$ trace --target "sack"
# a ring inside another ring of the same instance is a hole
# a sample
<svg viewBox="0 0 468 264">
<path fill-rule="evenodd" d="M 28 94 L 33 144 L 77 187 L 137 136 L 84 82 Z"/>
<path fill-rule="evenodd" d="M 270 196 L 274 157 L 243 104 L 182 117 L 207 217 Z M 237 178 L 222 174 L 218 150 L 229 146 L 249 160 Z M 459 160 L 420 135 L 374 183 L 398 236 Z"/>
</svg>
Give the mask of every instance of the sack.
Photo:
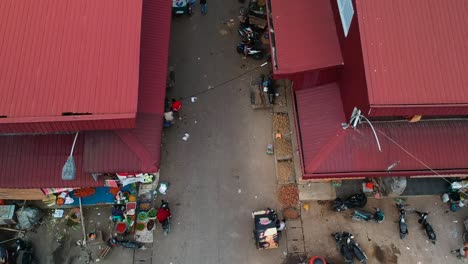
<svg viewBox="0 0 468 264">
<path fill-rule="evenodd" d="M 16 211 L 17 218 L 18 220 L 18 226 L 20 230 L 29 229 L 38 224 L 43 215 L 43 213 L 39 208 L 35 207 L 27 207 L 22 210 L 20 209 Z"/>
</svg>

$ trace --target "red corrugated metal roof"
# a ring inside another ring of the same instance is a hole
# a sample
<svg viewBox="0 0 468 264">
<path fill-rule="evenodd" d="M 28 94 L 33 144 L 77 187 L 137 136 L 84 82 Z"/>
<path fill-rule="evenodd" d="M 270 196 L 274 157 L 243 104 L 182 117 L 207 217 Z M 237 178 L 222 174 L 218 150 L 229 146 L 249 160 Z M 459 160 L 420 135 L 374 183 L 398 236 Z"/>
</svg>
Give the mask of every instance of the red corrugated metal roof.
<svg viewBox="0 0 468 264">
<path fill-rule="evenodd" d="M 378 151 L 376 141 L 369 125 L 365 123 L 359 125 L 357 129 L 348 128 L 344 130 L 340 124 L 345 120 L 341 109 L 336 109 L 336 105 L 341 105 L 340 95 L 336 86 L 326 86 L 296 91 L 296 98 L 305 177 L 329 177 L 339 174 L 343 176 L 350 173 L 355 175 L 371 173 L 375 176 L 393 175 L 387 173 L 386 168 L 395 163 L 399 164 L 392 169 L 392 173 L 405 172 L 415 175 L 423 174 L 428 172 L 427 168 L 388 139 L 387 136 L 395 141 L 408 151 L 435 170 L 444 171 L 468 171 L 468 161 L 465 157 L 465 153 L 468 146 L 468 121 L 459 120 L 431 121 L 421 121 L 416 123 L 402 122 L 372 122 L 377 131 L 382 148 L 382 152 Z"/>
<path fill-rule="evenodd" d="M 0 136 L 0 187 L 5 188 L 38 188 L 61 187 L 84 187 L 103 186 L 102 178 L 96 182 L 90 174 L 84 172 L 83 167 L 83 156 L 84 138 L 83 133 L 79 135 L 73 156 L 75 160 L 77 171 L 76 179 L 71 181 L 63 181 L 61 178 L 61 173 L 63 166 L 69 155 L 75 134 L 68 135 L 52 135 L 30 136 Z"/>
<path fill-rule="evenodd" d="M 95 131 L 87 133 L 86 138 L 84 156 L 84 168 L 86 172 L 91 173 L 119 173 L 117 172 L 152 173 L 159 170 L 161 137 L 163 115 L 140 114 L 137 119 L 137 128 L 128 130 L 104 131 Z"/>
<path fill-rule="evenodd" d="M 96 183 L 88 173 L 135 172 L 155 172 L 159 169 L 161 140 L 168 58 L 171 15 L 171 2 L 164 0 L 144 0 L 143 9 L 141 45 L 141 61 L 139 75 L 138 113 L 137 117 L 136 128 L 132 129 L 109 131 L 91 131 L 80 134 L 74 154 L 78 169 L 76 181 L 61 181 L 61 169 L 68 156 L 74 135 L 11 136 L 0 136 L 0 187 L 11 188 L 68 187 L 103 186 L 102 180 Z"/>
<path fill-rule="evenodd" d="M 396 105 L 455 104 L 468 103 L 468 76 L 465 71 L 468 66 L 468 50 L 466 46 L 468 39 L 468 5 L 466 0 L 441 1 L 437 0 L 395 0 L 391 1 L 379 0 L 357 0 L 356 5 L 363 52 L 370 105 Z"/>
<path fill-rule="evenodd" d="M 87 172 L 154 172 L 159 169 L 162 128 L 165 95 L 170 34 L 171 12 L 171 2 L 163 0 L 144 0 L 143 7 L 140 74 L 137 125 L 135 129 L 114 131 L 95 132 L 89 133 L 90 140 L 86 142 L 85 151 L 85 166 Z"/>
<path fill-rule="evenodd" d="M 324 68 L 339 65 L 343 63 L 330 0 L 298 0 L 293 3 L 282 0 L 269 0 L 271 5 L 270 16 L 273 22 L 269 21 L 269 25 L 274 29 L 274 41 L 272 47 L 272 54 L 276 54 L 276 59 L 277 65 L 274 69 L 274 74 L 289 74 Z"/>
<path fill-rule="evenodd" d="M 25 123 L 45 120 L 74 122 L 74 118 L 61 115 L 65 112 L 80 113 L 90 113 L 104 119 L 118 119 L 120 114 L 127 116 L 137 112 L 138 79 L 142 0 L 45 0 L 41 1 L 31 0 L 2 0 L 0 6 L 0 68 L 0 116 L 7 116 L 0 119 L 0 123 Z M 80 116 L 79 120 L 86 120 L 87 116 Z"/>
</svg>

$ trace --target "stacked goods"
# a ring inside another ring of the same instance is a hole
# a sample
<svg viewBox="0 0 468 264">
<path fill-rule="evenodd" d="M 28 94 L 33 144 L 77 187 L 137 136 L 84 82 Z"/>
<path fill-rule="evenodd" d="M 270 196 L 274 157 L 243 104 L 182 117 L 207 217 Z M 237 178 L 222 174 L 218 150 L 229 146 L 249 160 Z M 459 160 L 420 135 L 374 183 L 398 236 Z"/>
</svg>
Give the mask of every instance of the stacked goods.
<svg viewBox="0 0 468 264">
<path fill-rule="evenodd" d="M 278 183 L 281 184 L 285 184 L 290 183 L 294 181 L 293 176 L 294 178 L 293 169 L 293 163 L 290 161 L 280 161 L 277 163 Z"/>
<path fill-rule="evenodd" d="M 289 207 L 283 210 L 283 217 L 287 219 L 298 219 L 300 215 L 298 210 L 297 209 L 292 207 Z"/>
<path fill-rule="evenodd" d="M 297 206 L 297 205 L 299 201 L 299 194 L 297 186 L 293 184 L 287 184 L 289 185 L 284 185 L 279 188 L 278 192 L 279 200 L 283 207 Z"/>
<path fill-rule="evenodd" d="M 287 134 L 290 132 L 289 129 L 289 119 L 287 114 L 285 114 L 277 113 L 273 115 L 273 132 L 276 133 L 283 134 Z"/>
<path fill-rule="evenodd" d="M 91 196 L 95 194 L 95 189 L 93 188 L 82 188 L 84 189 L 79 189 L 74 191 L 73 196 L 81 198 Z"/>
<path fill-rule="evenodd" d="M 276 157 L 279 160 L 285 160 L 292 159 L 292 145 L 291 140 L 284 138 L 276 138 L 275 141 L 275 147 L 274 145 Z"/>
</svg>

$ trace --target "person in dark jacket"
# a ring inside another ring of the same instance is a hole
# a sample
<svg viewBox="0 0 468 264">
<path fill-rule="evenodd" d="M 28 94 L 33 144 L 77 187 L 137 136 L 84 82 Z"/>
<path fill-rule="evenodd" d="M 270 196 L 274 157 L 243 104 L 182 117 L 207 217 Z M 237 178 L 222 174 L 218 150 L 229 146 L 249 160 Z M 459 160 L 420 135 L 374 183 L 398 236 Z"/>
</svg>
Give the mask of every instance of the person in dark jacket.
<svg viewBox="0 0 468 264">
<path fill-rule="evenodd" d="M 202 14 L 206 14 L 207 12 L 207 0 L 200 0 L 201 12 Z"/>
</svg>

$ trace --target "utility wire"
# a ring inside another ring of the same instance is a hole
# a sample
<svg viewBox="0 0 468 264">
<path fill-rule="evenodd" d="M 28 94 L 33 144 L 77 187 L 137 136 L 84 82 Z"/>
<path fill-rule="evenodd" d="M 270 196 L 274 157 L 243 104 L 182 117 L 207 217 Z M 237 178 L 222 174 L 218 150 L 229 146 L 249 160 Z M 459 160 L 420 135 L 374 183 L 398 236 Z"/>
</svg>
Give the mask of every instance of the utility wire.
<svg viewBox="0 0 468 264">
<path fill-rule="evenodd" d="M 402 150 L 408 155 L 414 159 L 425 167 L 433 173 L 447 182 L 447 183 L 452 184 L 448 179 L 433 169 L 423 161 L 413 154 L 406 149 L 397 142 L 382 131 L 378 129 L 376 129 L 376 130 L 391 142 L 401 149 Z M 458 191 L 468 196 L 468 194 L 464 192 L 461 190 Z"/>
<path fill-rule="evenodd" d="M 184 100 L 212 91 L 225 85 L 226 84 L 231 82 L 241 77 L 258 69 L 267 65 L 269 63 L 267 62 L 257 66 L 238 75 L 230 79 L 224 81 L 214 86 L 209 88 L 206 90 L 201 91 L 188 96 L 182 97 L 181 96 L 180 100 Z"/>
</svg>

